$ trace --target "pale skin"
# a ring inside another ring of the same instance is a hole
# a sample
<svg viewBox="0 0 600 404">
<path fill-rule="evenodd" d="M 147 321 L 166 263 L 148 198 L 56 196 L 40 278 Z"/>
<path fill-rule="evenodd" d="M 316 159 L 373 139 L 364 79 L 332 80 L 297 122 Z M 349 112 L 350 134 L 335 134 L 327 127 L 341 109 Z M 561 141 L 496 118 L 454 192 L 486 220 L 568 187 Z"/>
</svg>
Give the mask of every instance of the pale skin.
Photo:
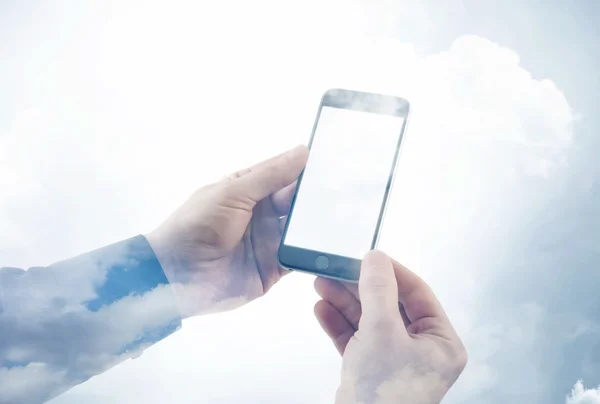
<svg viewBox="0 0 600 404">
<path fill-rule="evenodd" d="M 300 146 L 285 153 L 228 176 L 220 181 L 199 189 L 157 229 L 146 235 L 172 286 L 183 317 L 234 309 L 265 294 L 287 271 L 278 264 L 277 252 L 295 188 L 295 182 L 307 162 L 308 148 Z M 322 298 L 315 307 L 316 316 L 343 356 L 342 380 L 336 403 L 438 403 L 466 365 L 466 352 L 439 303 L 425 283 L 405 268 L 380 252 L 371 252 L 364 260 L 358 288 L 335 281 L 318 278 L 315 285 Z"/>
<path fill-rule="evenodd" d="M 287 152 L 232 174 L 217 182 L 199 189 L 157 229 L 146 235 L 172 286 L 184 317 L 234 309 L 263 295 L 287 272 L 278 264 L 277 253 L 284 223 L 280 218 L 288 213 L 295 188 L 295 182 L 307 162 L 309 150 L 304 146 L 299 146 Z"/>
<path fill-rule="evenodd" d="M 316 278 L 315 289 L 322 298 L 315 306 L 315 314 L 324 330 L 331 338 L 343 358 L 341 381 L 335 403 L 387 404 L 397 403 L 430 404 L 439 403 L 462 372 L 467 362 L 467 352 L 441 305 L 428 285 L 419 277 L 380 251 L 371 251 L 364 257 L 358 286 L 323 278 Z"/>
</svg>

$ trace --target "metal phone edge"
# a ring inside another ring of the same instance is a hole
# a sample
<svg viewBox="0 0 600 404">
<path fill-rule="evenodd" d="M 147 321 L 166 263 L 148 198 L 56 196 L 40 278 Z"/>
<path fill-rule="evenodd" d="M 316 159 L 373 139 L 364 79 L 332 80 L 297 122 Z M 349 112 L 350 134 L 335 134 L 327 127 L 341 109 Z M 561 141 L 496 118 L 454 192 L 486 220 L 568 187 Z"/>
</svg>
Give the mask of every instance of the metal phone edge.
<svg viewBox="0 0 600 404">
<path fill-rule="evenodd" d="M 410 120 L 412 113 L 412 108 L 410 103 L 404 98 L 409 106 L 403 129 L 402 137 L 397 156 L 393 167 L 392 176 L 389 189 L 384 202 L 383 211 L 380 216 L 380 227 L 377 231 L 373 245 L 373 248 L 376 248 L 380 240 L 381 235 L 390 197 L 392 192 L 396 177 L 398 162 L 401 156 L 406 138 Z M 359 280 L 349 279 L 333 275 L 316 273 L 312 271 L 288 267 L 284 265 L 279 258 L 279 254 L 277 254 L 277 259 L 279 266 L 289 271 L 299 272 L 318 277 L 322 277 L 345 282 L 357 284 Z M 312 142 L 314 138 L 320 117 L 326 94 L 333 89 L 328 89 L 322 96 L 320 102 L 317 115 L 313 124 L 313 128 L 309 142 L 308 147 L 312 146 Z M 278 250 L 283 243 L 289 225 L 288 221 L 284 229 Z M 295 193 L 292 203 L 292 209 L 297 196 L 299 189 Z M 300 174 L 298 186 L 300 185 L 304 172 Z"/>
<path fill-rule="evenodd" d="M 397 174 L 397 169 L 399 160 L 400 160 L 403 148 L 406 141 L 410 119 L 412 112 L 412 108 L 409 103 L 408 113 L 404 125 L 401 142 L 399 148 L 397 157 L 394 163 L 391 181 L 390 182 L 390 187 L 385 199 L 384 204 L 383 211 L 381 215 L 380 222 L 380 226 L 375 237 L 375 241 L 373 244 L 373 249 L 376 249 L 379 243 L 383 228 L 386 214 L 394 186 L 395 181 Z"/>
<path fill-rule="evenodd" d="M 318 273 L 307 270 L 292 268 L 287 267 L 283 265 L 279 261 L 279 265 L 283 268 L 289 271 L 294 272 L 298 272 L 310 275 L 317 277 L 321 277 L 340 281 L 350 283 L 358 284 L 358 280 L 349 279 L 332 275 Z"/>
</svg>

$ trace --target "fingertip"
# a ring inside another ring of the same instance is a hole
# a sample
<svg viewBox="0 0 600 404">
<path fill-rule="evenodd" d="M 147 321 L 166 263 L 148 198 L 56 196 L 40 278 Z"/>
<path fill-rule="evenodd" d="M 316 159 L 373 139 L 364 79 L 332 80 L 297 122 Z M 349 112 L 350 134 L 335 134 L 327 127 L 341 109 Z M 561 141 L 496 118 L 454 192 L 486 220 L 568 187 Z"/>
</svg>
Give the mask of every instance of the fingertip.
<svg viewBox="0 0 600 404">
<path fill-rule="evenodd" d="M 301 159 L 307 159 L 309 155 L 309 149 L 306 145 L 302 144 L 299 144 L 292 149 L 291 148 L 290 153 L 297 157 Z"/>
<path fill-rule="evenodd" d="M 391 259 L 387 254 L 380 250 L 374 249 L 366 253 L 363 258 L 363 263 L 366 263 L 367 265 L 374 266 L 391 265 Z"/>
<path fill-rule="evenodd" d="M 293 183 L 298 177 L 306 164 L 308 157 L 308 151 L 306 146 L 301 145 L 253 166 L 248 173 L 242 176 L 236 180 L 236 184 L 243 196 L 247 197 L 257 202 Z"/>
<path fill-rule="evenodd" d="M 361 270 L 359 280 L 359 286 L 362 283 L 380 282 L 389 283 L 394 276 L 394 271 L 391 259 L 383 252 L 379 250 L 372 250 L 365 254 L 361 266 Z"/>
<path fill-rule="evenodd" d="M 335 313 L 339 311 L 328 301 L 324 299 L 320 299 L 314 304 L 313 309 L 314 314 L 318 321 L 321 326 L 329 333 L 331 324 L 329 320 L 333 317 L 335 321 L 339 321 Z"/>
<path fill-rule="evenodd" d="M 309 151 L 308 147 L 304 145 L 298 145 L 287 152 L 282 155 L 288 162 L 292 162 L 292 168 L 296 168 L 299 166 L 304 167 L 308 161 Z"/>
<path fill-rule="evenodd" d="M 315 315 L 317 318 L 321 318 L 324 312 L 324 311 L 328 310 L 328 304 L 325 300 L 321 299 L 316 302 L 313 307 L 313 311 Z"/>
<path fill-rule="evenodd" d="M 316 276 L 313 282 L 314 289 L 317 290 L 317 285 L 320 281 L 319 282 L 320 277 Z"/>
<path fill-rule="evenodd" d="M 280 160 L 280 164 L 279 168 L 283 177 L 287 183 L 286 185 L 290 184 L 296 180 L 306 165 L 308 160 L 309 152 L 308 148 L 303 145 L 299 145 L 284 154 L 284 158 Z"/>
<path fill-rule="evenodd" d="M 316 277 L 314 281 L 314 288 L 317 293 L 321 298 L 325 298 L 328 296 L 328 292 L 331 290 L 333 281 L 327 278 L 321 277 Z"/>
</svg>

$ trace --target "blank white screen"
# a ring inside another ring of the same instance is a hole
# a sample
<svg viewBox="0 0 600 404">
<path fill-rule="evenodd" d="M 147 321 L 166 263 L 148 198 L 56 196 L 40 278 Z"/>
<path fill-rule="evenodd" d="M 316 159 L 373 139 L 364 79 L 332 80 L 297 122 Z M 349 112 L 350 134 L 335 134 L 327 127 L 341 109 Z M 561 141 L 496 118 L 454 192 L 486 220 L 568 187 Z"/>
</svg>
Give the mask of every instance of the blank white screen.
<svg viewBox="0 0 600 404">
<path fill-rule="evenodd" d="M 359 259 L 370 249 L 375 232 L 398 141 L 401 134 L 404 118 L 359 111 L 329 107 L 323 107 L 320 115 L 309 158 L 295 204 L 284 243 L 291 246 Z"/>
</svg>

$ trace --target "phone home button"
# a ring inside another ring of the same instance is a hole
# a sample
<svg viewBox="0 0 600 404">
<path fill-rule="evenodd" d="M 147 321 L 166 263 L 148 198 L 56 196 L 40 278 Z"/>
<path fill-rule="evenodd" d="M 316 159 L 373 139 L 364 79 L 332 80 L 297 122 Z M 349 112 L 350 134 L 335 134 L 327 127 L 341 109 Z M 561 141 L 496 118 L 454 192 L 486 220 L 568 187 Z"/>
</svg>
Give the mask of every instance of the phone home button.
<svg viewBox="0 0 600 404">
<path fill-rule="evenodd" d="M 318 270 L 322 270 L 327 269 L 327 268 L 329 265 L 329 260 L 326 256 L 322 255 L 319 255 L 315 260 L 315 265 Z"/>
</svg>

